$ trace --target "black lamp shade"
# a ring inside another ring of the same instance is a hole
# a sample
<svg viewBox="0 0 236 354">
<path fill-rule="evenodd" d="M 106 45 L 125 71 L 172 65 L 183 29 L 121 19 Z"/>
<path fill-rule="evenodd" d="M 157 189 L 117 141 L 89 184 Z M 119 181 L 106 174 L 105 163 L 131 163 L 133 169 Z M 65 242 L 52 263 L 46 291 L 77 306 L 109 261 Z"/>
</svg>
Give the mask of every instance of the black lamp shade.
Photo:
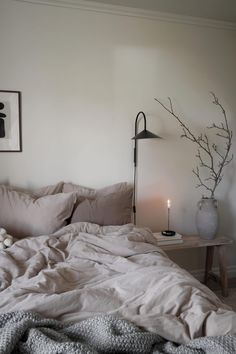
<svg viewBox="0 0 236 354">
<path fill-rule="evenodd" d="M 133 140 L 146 139 L 161 138 L 161 137 L 145 129 L 144 130 L 137 134 L 132 138 Z"/>
</svg>

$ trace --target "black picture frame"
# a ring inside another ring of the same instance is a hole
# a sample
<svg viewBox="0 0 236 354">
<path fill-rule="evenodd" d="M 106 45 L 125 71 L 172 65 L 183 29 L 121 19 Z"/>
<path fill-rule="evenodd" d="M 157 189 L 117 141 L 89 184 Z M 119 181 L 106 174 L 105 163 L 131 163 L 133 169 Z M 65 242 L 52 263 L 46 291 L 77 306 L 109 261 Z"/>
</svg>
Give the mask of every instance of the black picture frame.
<svg viewBox="0 0 236 354">
<path fill-rule="evenodd" d="M 0 152 L 22 152 L 22 134 L 21 111 L 21 92 L 19 91 L 4 90 L 0 90 Z"/>
</svg>

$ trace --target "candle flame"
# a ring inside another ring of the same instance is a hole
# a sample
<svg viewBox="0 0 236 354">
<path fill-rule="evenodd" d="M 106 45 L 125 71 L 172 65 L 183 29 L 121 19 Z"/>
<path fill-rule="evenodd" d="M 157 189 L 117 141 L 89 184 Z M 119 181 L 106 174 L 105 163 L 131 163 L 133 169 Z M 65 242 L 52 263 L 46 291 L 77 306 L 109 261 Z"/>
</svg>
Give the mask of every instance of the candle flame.
<svg viewBox="0 0 236 354">
<path fill-rule="evenodd" d="M 167 203 L 167 207 L 170 208 L 171 206 L 171 202 L 168 198 Z"/>
</svg>

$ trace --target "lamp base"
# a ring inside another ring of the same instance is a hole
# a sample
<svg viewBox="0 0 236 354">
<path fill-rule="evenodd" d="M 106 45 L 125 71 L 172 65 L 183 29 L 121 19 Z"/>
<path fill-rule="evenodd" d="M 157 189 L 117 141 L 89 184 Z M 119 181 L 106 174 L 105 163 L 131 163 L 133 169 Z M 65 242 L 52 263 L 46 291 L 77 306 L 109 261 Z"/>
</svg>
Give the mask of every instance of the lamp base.
<svg viewBox="0 0 236 354">
<path fill-rule="evenodd" d="M 171 230 L 166 230 L 161 232 L 163 236 L 175 236 L 176 232 Z"/>
</svg>

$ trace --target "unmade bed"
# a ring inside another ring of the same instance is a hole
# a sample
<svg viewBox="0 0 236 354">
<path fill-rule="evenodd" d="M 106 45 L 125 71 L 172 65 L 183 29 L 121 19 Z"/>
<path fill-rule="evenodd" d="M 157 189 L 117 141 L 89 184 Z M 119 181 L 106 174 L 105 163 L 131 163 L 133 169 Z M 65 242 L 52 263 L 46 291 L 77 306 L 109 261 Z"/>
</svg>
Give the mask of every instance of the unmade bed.
<svg viewBox="0 0 236 354">
<path fill-rule="evenodd" d="M 0 260 L 0 275 L 1 281 L 0 304 L 0 313 L 5 313 L 11 311 L 31 311 L 36 312 L 44 317 L 60 320 L 64 323 L 74 323 L 101 314 L 110 314 L 126 319 L 147 330 L 158 334 L 168 340 L 179 343 L 185 343 L 194 338 L 204 336 L 213 336 L 236 332 L 236 313 L 232 311 L 217 298 L 213 292 L 199 282 L 186 271 L 177 266 L 156 245 L 155 239 L 148 229 L 137 228 L 130 224 L 122 226 L 106 226 L 102 227 L 94 224 L 81 222 L 69 225 L 52 235 L 27 238 L 18 241 L 9 249 L 1 253 Z"/>
<path fill-rule="evenodd" d="M 169 354 L 190 353 L 236 353 L 236 313 L 221 302 L 213 292 L 169 259 L 167 255 L 159 248 L 151 231 L 147 228 L 139 228 L 130 223 L 132 204 L 132 188 L 126 183 L 121 183 L 98 190 L 68 183 L 61 182 L 54 186 L 49 186 L 31 193 L 0 185 L 0 226 L 6 228 L 16 241 L 10 248 L 0 251 L 0 354 L 15 353 L 51 353 L 81 354 L 114 353 L 140 354 L 161 353 Z M 161 345 L 164 340 L 168 347 L 156 350 L 155 344 Z"/>
</svg>

